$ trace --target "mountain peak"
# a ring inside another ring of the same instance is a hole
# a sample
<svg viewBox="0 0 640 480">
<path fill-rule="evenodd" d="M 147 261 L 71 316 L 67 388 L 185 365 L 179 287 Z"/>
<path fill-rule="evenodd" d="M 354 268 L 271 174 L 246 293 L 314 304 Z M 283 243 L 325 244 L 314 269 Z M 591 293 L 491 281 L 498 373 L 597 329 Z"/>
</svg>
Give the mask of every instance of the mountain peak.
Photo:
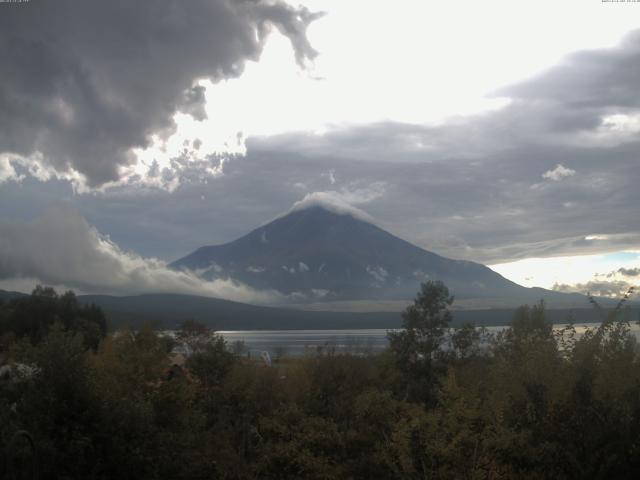
<svg viewBox="0 0 640 480">
<path fill-rule="evenodd" d="M 407 300 L 413 298 L 421 283 L 427 280 L 442 280 L 458 298 L 477 299 L 519 299 L 519 304 L 543 298 L 552 300 L 563 294 L 530 290 L 511 282 L 485 266 L 472 262 L 447 259 L 406 242 L 377 226 L 369 215 L 346 202 L 343 195 L 336 192 L 316 192 L 305 196 L 287 212 L 270 222 L 231 242 L 221 245 L 202 247 L 171 264 L 172 268 L 196 271 L 207 280 L 225 279 L 236 281 L 255 289 L 276 291 L 295 301 Z"/>
<path fill-rule="evenodd" d="M 375 223 L 373 218 L 369 214 L 345 201 L 338 192 L 314 192 L 306 195 L 303 199 L 298 201 L 285 213 L 281 217 L 297 211 L 316 209 L 323 210 L 340 215 L 349 215 L 357 219 L 370 223 Z"/>
<path fill-rule="evenodd" d="M 203 247 L 171 264 L 172 268 L 197 270 L 207 279 L 225 278 L 240 282 L 259 290 L 268 289 L 299 299 L 347 300 L 360 299 L 408 299 L 413 297 L 421 282 L 427 279 L 442 279 L 457 296 L 478 297 L 496 296 L 513 288 L 519 288 L 483 265 L 446 259 L 402 240 L 385 231 L 373 223 L 370 216 L 345 202 L 338 194 L 323 192 L 308 195 L 292 207 L 287 213 L 232 242 L 216 246 Z"/>
</svg>

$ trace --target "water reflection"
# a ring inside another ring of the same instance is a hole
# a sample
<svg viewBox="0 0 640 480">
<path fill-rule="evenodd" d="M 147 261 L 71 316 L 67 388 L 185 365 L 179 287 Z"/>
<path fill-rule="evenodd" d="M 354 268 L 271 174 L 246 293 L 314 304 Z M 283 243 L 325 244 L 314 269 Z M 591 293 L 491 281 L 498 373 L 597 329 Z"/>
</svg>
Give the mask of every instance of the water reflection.
<svg viewBox="0 0 640 480">
<path fill-rule="evenodd" d="M 273 357 L 288 356 L 297 356 L 316 353 L 320 351 L 332 350 L 338 353 L 367 354 L 382 350 L 388 346 L 387 329 L 351 329 L 349 330 L 290 330 L 222 331 L 216 332 L 224 336 L 230 346 L 237 349 L 243 348 L 244 352 L 248 352 L 253 355 L 267 350 Z M 591 323 L 589 324 L 575 324 L 576 338 L 581 337 L 587 329 L 596 327 L 600 324 Z M 640 341 L 640 326 L 632 322 L 630 326 L 632 334 Z M 508 327 L 484 327 L 491 334 L 495 334 Z M 558 331 L 568 325 L 556 323 L 554 330 Z"/>
</svg>

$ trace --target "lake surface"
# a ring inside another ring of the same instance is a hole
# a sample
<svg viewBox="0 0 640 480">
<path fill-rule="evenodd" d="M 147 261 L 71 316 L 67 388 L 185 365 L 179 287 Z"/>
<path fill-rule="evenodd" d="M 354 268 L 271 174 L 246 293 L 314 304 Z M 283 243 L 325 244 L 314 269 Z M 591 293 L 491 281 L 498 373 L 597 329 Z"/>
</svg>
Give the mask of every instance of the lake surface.
<svg viewBox="0 0 640 480">
<path fill-rule="evenodd" d="M 340 353 L 368 353 L 382 350 L 388 346 L 387 329 L 352 329 L 350 330 L 289 330 L 243 331 L 218 331 L 226 340 L 231 348 L 237 342 L 244 342 L 244 352 L 249 351 L 253 357 L 263 351 L 269 352 L 271 356 L 297 356 L 316 353 L 320 350 L 332 349 Z M 583 334 L 586 329 L 595 327 L 599 324 L 575 324 L 577 335 Z M 640 326 L 632 322 L 631 330 L 640 342 Z M 507 327 L 486 327 L 487 331 L 494 334 Z M 564 328 L 563 324 L 554 325 L 554 329 Z"/>
</svg>

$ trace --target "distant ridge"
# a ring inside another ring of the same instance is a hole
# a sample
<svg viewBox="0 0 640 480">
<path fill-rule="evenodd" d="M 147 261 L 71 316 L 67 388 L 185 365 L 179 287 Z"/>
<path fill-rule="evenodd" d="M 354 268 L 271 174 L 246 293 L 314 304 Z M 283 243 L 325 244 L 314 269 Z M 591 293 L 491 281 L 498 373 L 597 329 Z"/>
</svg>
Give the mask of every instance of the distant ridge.
<svg viewBox="0 0 640 480">
<path fill-rule="evenodd" d="M 78 299 L 81 303 L 98 305 L 107 314 L 109 329 L 125 327 L 138 328 L 147 322 L 161 329 L 176 329 L 185 319 L 193 319 L 204 323 L 216 330 L 333 330 L 356 329 L 393 329 L 401 327 L 401 311 L 354 312 L 344 311 L 315 311 L 257 306 L 213 298 L 178 294 L 145 294 L 136 296 L 79 295 Z M 501 309 L 453 310 L 453 326 L 471 323 L 481 326 L 498 326 L 507 325 L 513 317 L 514 308 L 499 308 Z M 602 319 L 594 308 L 587 307 L 570 310 L 574 320 L 579 323 L 598 322 Z M 566 323 L 570 311 L 565 309 L 547 309 L 547 317 L 554 323 Z M 27 293 L 0 291 L 0 299 L 6 300 L 27 297 Z M 630 315 L 635 319 L 639 318 L 640 310 L 634 306 Z"/>
<path fill-rule="evenodd" d="M 14 298 L 18 298 L 28 296 L 27 294 L 21 292 L 11 291 L 0 290 L 0 299 L 5 300 L 10 300 Z"/>
<path fill-rule="evenodd" d="M 216 330 L 331 330 L 373 328 L 392 329 L 401 327 L 401 312 L 345 312 L 307 311 L 285 308 L 262 307 L 206 297 L 167 294 L 145 295 L 119 297 L 96 295 L 87 295 L 79 296 L 80 302 L 97 304 L 106 312 L 111 329 L 126 325 L 135 328 L 147 322 L 151 322 L 161 328 L 176 328 L 184 319 L 193 319 L 204 323 Z M 511 321 L 515 309 L 510 308 L 488 310 L 453 310 L 453 325 L 457 326 L 466 323 L 488 326 L 499 326 L 506 325 Z M 571 310 L 576 322 L 600 322 L 598 312 L 591 307 Z M 546 311 L 548 319 L 555 323 L 567 323 L 569 311 L 564 309 L 550 309 Z M 639 310 L 634 309 L 631 314 L 637 319 Z"/>
</svg>

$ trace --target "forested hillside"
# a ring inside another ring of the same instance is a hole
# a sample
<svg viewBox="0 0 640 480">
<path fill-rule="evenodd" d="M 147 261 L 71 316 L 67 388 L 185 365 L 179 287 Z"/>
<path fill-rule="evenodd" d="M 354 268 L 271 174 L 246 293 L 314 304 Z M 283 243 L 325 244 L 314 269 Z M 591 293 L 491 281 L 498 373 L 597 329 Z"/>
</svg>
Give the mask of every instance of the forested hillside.
<svg viewBox="0 0 640 480">
<path fill-rule="evenodd" d="M 494 337 L 470 326 L 458 327 L 448 339 L 451 299 L 444 284 L 430 282 L 423 284 L 414 304 L 403 313 L 403 330 L 390 335 L 390 347 L 378 356 L 340 355 L 327 347 L 303 358 L 280 358 L 270 365 L 232 353 L 222 338 L 198 322 L 185 322 L 175 339 L 162 337 L 150 327 L 107 335 L 100 308 L 80 306 L 71 292 L 60 296 L 48 289 L 36 289 L 32 296 L 0 303 L 2 374 L 0 378 L 0 438 L 6 475 L 25 474 L 38 469 L 42 478 L 105 479 L 109 478 L 240 479 L 471 479 L 516 478 L 521 479 L 636 478 L 640 471 L 640 369 L 637 343 L 630 333 L 623 300 L 615 310 L 600 311 L 602 323 L 578 339 L 572 326 L 554 332 L 542 304 L 519 308 L 507 330 Z M 175 353 L 176 341 L 193 353 L 185 359 Z M 29 445 L 25 438 L 33 439 L 35 453 Z"/>
</svg>

